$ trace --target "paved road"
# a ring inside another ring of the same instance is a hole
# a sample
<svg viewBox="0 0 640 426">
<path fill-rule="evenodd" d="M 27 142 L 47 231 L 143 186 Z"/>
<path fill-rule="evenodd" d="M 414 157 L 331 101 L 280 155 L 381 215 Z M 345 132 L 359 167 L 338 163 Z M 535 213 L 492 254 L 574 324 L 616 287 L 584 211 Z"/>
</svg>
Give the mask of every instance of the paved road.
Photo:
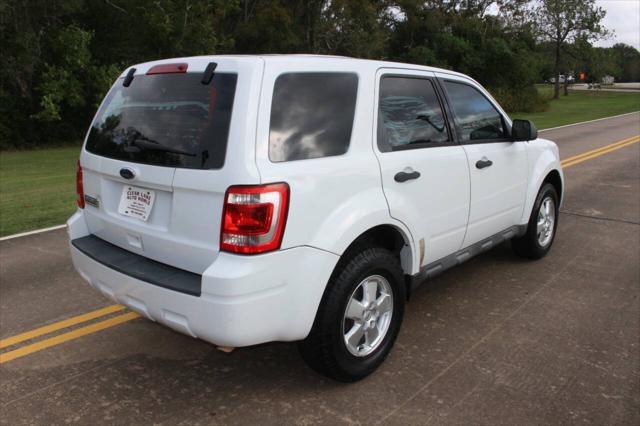
<svg viewBox="0 0 640 426">
<path fill-rule="evenodd" d="M 609 92 L 617 92 L 638 93 L 638 90 L 640 90 L 640 83 L 615 83 L 614 87 L 610 86 L 601 86 L 601 88 L 595 90 Z M 570 90 L 594 90 L 594 89 L 589 89 L 588 84 L 575 84 L 570 86 Z"/>
<path fill-rule="evenodd" d="M 120 423 L 207 424 L 339 424 L 362 423 L 405 424 L 527 424 L 554 423 L 640 424 L 640 144 L 636 143 L 566 168 L 566 199 L 555 244 L 549 256 L 535 263 L 516 258 L 505 244 L 423 285 L 409 303 L 400 337 L 390 357 L 379 371 L 360 383 L 345 385 L 321 378 L 306 368 L 292 344 L 268 344 L 224 354 L 203 342 L 194 340 L 140 318 L 4 363 L 0 364 L 0 424 Z M 4 338 L 109 305 L 76 275 L 70 263 L 63 230 L 0 242 L 0 335 Z M 563 159 L 640 134 L 640 113 L 618 118 L 544 132 L 542 136 L 558 141 Z"/>
</svg>

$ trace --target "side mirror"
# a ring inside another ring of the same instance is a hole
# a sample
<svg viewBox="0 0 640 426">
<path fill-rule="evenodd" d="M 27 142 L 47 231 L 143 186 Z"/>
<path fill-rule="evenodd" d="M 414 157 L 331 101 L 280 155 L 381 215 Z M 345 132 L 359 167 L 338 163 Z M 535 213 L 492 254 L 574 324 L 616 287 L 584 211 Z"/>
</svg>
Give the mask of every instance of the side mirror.
<svg viewBox="0 0 640 426">
<path fill-rule="evenodd" d="M 531 121 L 527 120 L 518 119 L 514 119 L 512 123 L 512 133 L 511 135 L 512 141 L 528 141 L 537 139 L 538 132 L 535 126 Z"/>
</svg>

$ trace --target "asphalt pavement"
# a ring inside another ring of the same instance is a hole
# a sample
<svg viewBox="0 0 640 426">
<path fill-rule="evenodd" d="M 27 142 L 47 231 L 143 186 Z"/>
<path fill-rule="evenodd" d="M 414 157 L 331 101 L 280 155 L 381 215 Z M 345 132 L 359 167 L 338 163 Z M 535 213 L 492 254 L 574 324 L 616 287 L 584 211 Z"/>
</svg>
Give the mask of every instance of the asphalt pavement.
<svg viewBox="0 0 640 426">
<path fill-rule="evenodd" d="M 86 326 L 127 315 L 120 310 L 82 322 L 77 322 L 23 342 L 3 347 L 11 337 L 112 305 L 77 276 L 71 264 L 64 229 L 0 242 L 0 355 L 61 336 L 86 334 L 0 363 L 0 424 L 8 424 L 279 424 L 597 424 L 640 424 L 640 142 L 597 151 L 565 169 L 566 191 L 555 244 L 548 257 L 534 263 L 515 257 L 506 243 L 422 285 L 409 302 L 400 336 L 389 358 L 375 374 L 356 384 L 341 384 L 319 376 L 305 366 L 293 343 L 275 343 L 223 353 L 211 345 L 185 336 L 140 317 L 85 334 Z M 557 141 L 564 160 L 640 134 L 640 113 L 542 132 L 540 136 Z"/>
</svg>

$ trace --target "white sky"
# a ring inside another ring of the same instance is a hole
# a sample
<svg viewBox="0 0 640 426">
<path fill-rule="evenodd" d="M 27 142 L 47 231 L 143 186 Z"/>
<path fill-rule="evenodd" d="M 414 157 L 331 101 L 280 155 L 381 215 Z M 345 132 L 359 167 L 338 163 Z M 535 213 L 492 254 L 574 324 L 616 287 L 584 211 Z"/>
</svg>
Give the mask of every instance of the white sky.
<svg viewBox="0 0 640 426">
<path fill-rule="evenodd" d="M 596 0 L 597 5 L 605 9 L 607 13 L 603 21 L 604 26 L 608 29 L 615 32 L 614 35 L 607 39 L 597 41 L 594 45 L 602 47 L 607 47 L 619 42 L 631 45 L 640 50 L 640 0 Z"/>
</svg>

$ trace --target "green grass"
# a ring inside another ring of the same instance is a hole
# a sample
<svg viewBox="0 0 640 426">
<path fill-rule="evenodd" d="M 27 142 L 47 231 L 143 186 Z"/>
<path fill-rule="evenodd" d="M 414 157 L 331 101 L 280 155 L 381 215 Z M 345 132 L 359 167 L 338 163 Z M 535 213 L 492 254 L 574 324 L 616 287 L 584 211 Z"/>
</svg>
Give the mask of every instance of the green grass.
<svg viewBox="0 0 640 426">
<path fill-rule="evenodd" d="M 0 152 L 0 236 L 62 224 L 75 211 L 75 164 L 79 154 L 79 147 L 68 147 L 37 150 L 10 152 Z M 640 110 L 640 93 L 592 92 L 571 92 L 569 96 L 551 102 L 548 110 L 541 113 L 510 113 L 511 118 L 524 118 L 532 120 L 539 129 L 547 128 L 605 117 Z M 539 86 L 542 96 L 551 97 L 551 86 Z"/>
<path fill-rule="evenodd" d="M 511 118 L 521 118 L 533 121 L 538 129 L 543 129 L 622 114 L 640 110 L 640 93 L 630 93 L 595 91 L 571 91 L 568 96 L 561 95 L 560 99 L 550 101 L 548 109 L 544 112 L 532 113 L 515 112 L 509 114 Z M 552 86 L 542 86 L 538 88 L 542 96 L 550 98 L 552 94 Z"/>
<path fill-rule="evenodd" d="M 79 147 L 68 147 L 48 149 L 11 152 L 0 152 L 0 236 L 62 224 L 76 210 L 75 197 L 75 165 L 80 151 Z"/>
</svg>

